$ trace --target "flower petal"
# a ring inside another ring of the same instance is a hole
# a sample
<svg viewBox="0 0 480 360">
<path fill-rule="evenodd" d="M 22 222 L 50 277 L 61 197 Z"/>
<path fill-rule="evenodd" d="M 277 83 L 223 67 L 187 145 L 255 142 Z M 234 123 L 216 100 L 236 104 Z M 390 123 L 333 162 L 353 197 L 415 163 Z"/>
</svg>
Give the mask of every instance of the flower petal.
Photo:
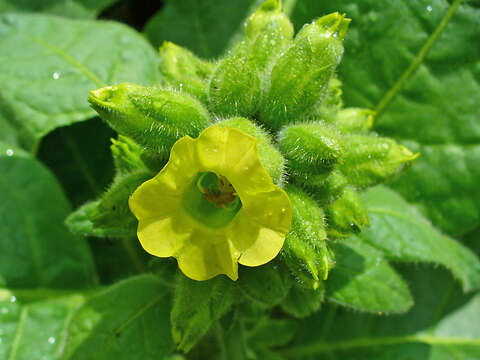
<svg viewBox="0 0 480 360">
<path fill-rule="evenodd" d="M 143 248 L 152 255 L 162 257 L 176 256 L 177 251 L 184 246 L 185 241 L 191 236 L 193 229 L 187 218 L 183 215 L 176 213 L 174 215 L 162 218 L 155 218 L 141 219 L 138 226 L 137 235 Z"/>
<path fill-rule="evenodd" d="M 201 231 L 194 231 L 190 238 L 184 242 L 183 248 L 178 251 L 177 259 L 179 267 L 185 275 L 192 279 L 201 281 L 210 279 L 219 274 L 225 274 L 233 280 L 237 280 L 238 276 L 238 267 L 236 258 L 233 255 L 233 249 L 230 243 L 224 234 L 217 234 Z"/>
<path fill-rule="evenodd" d="M 230 230 L 229 236 L 235 249 L 240 252 L 239 264 L 250 266 L 257 266 L 268 262 L 277 256 L 281 249 L 291 224 L 291 203 L 286 193 L 282 189 L 278 188 L 276 190 L 266 193 L 257 194 L 248 198 L 249 202 L 245 201 L 245 205 L 237 216 L 236 220 Z"/>
</svg>

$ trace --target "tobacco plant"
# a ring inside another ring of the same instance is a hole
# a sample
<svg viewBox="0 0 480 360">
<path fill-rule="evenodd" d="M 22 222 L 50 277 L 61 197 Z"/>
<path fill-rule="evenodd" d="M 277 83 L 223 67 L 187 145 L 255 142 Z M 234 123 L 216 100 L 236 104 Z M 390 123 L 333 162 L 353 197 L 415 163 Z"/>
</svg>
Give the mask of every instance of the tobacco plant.
<svg viewBox="0 0 480 360">
<path fill-rule="evenodd" d="M 0 206 L 0 359 L 331 359 L 439 359 L 480 357 L 479 335 L 474 322 L 479 318 L 480 262 L 477 255 L 479 200 L 477 193 L 478 93 L 478 41 L 479 7 L 461 1 L 407 4 L 400 1 L 374 2 L 256 1 L 168 1 L 143 29 L 148 41 L 129 27 L 113 21 L 71 19 L 96 16 L 101 9 L 112 5 L 100 15 L 105 18 L 128 6 L 105 1 L 95 4 L 80 0 L 47 4 L 0 2 L 0 80 L 0 157 L 2 202 Z M 442 265 L 435 268 L 411 263 Z"/>
</svg>

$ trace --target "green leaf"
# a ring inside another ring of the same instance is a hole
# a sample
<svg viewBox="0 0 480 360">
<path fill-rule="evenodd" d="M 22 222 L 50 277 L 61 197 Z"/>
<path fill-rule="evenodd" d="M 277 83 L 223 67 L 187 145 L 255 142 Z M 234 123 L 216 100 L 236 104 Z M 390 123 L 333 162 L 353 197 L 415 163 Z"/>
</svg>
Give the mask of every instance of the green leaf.
<svg viewBox="0 0 480 360">
<path fill-rule="evenodd" d="M 319 283 L 319 287 L 317 289 L 313 289 L 313 287 L 306 287 L 302 284 L 296 281 L 291 287 L 286 298 L 282 300 L 281 306 L 283 311 L 292 316 L 298 318 L 304 318 L 319 310 L 324 300 L 325 289 L 324 286 L 324 282 Z"/>
<path fill-rule="evenodd" d="M 366 0 L 360 4 L 355 0 L 305 0 L 297 3 L 292 19 L 297 27 L 317 16 L 332 11 L 344 11 L 353 19 L 345 45 L 345 54 L 339 71 L 344 85 L 344 101 L 349 106 L 357 106 L 375 109 L 378 114 L 374 127 L 381 135 L 394 138 L 421 155 L 412 168 L 393 185 L 409 202 L 414 203 L 438 226 L 449 234 L 458 235 L 466 233 L 476 227 L 480 221 L 480 193 L 477 188 L 480 178 L 480 129 L 480 88 L 478 64 L 480 57 L 480 42 L 472 40 L 480 37 L 480 9 L 477 2 L 456 0 L 412 1 L 390 0 L 386 1 Z"/>
<path fill-rule="evenodd" d="M 365 244 L 362 240 L 355 237 L 352 237 L 333 244 L 332 249 L 336 255 L 337 263 L 326 282 L 326 297 L 336 303 L 359 310 L 369 312 L 402 313 L 408 310 L 413 304 L 413 300 L 405 282 L 391 266 L 382 257 L 380 252 Z"/>
<path fill-rule="evenodd" d="M 247 340 L 252 341 L 252 343 L 270 347 L 275 346 L 286 345 L 294 336 L 296 325 L 296 321 L 289 319 L 279 319 L 263 318 L 258 323 L 248 334 Z"/>
<path fill-rule="evenodd" d="M 83 302 L 83 297 L 78 295 L 38 302 L 22 304 L 13 293 L 8 292 L 0 294 L 0 358 L 11 360 L 50 359 L 58 359 L 66 339 L 68 324 L 73 314 Z"/>
<path fill-rule="evenodd" d="M 181 273 L 178 278 L 171 315 L 173 339 L 177 344 L 178 349 L 188 352 L 207 332 L 213 323 L 216 321 L 229 310 L 235 299 L 235 288 L 232 281 L 223 276 L 218 276 L 210 280 L 201 282 L 189 279 Z"/>
<path fill-rule="evenodd" d="M 371 227 L 366 229 L 359 235 L 362 239 L 382 252 L 386 258 L 396 261 L 429 262 L 442 265 L 451 271 L 456 278 L 460 280 L 466 292 L 480 287 L 480 261 L 472 252 L 453 239 L 444 235 L 434 228 L 420 213 L 416 208 L 409 204 L 393 191 L 383 187 L 375 187 L 366 192 L 363 197 L 371 218 Z"/>
<path fill-rule="evenodd" d="M 480 328 L 476 320 L 480 315 L 480 295 L 462 295 L 461 290 L 445 270 L 439 269 L 411 269 L 403 271 L 412 289 L 416 304 L 408 314 L 391 316 L 359 314 L 340 308 L 331 306 L 327 309 L 305 320 L 300 324 L 295 343 L 284 350 L 280 352 L 289 358 L 302 359 L 318 359 L 330 356 L 340 359 L 371 360 L 411 359 L 434 360 L 459 359 L 478 359 L 480 355 Z"/>
<path fill-rule="evenodd" d="M 74 18 L 93 18 L 97 16 L 99 12 L 115 2 L 117 0 L 71 0 L 67 1 L 63 0 L 44 0 L 40 1 L 36 0 L 0 0 L 0 13 L 7 12 L 39 12 Z"/>
<path fill-rule="evenodd" d="M 89 120 L 56 129 L 43 138 L 36 156 L 52 171 L 61 184 L 74 208 L 88 201 L 101 195 L 111 182 L 113 177 L 114 169 L 111 152 L 109 148 L 111 138 L 115 136 L 115 132 L 97 117 Z"/>
<path fill-rule="evenodd" d="M 264 307 L 272 307 L 278 303 L 287 296 L 288 290 L 290 285 L 284 269 L 278 262 L 271 262 L 258 267 L 249 267 L 243 266 L 239 268 L 239 277 L 237 284 L 242 293 L 247 299 L 247 300 Z"/>
<path fill-rule="evenodd" d="M 95 272 L 89 248 L 84 240 L 69 233 L 63 224 L 64 219 L 71 211 L 70 205 L 56 180 L 48 170 L 28 154 L 16 148 L 0 143 L 0 193 L 2 197 L 0 204 L 1 223 L 0 230 L 0 273 L 9 288 L 32 287 L 78 288 L 95 284 Z"/>
<path fill-rule="evenodd" d="M 65 359 L 146 359 L 157 358 L 161 359 L 173 350 L 173 345 L 170 335 L 170 299 L 166 289 L 157 278 L 151 275 L 143 275 L 120 282 L 90 298 L 75 314 L 72 320 L 65 349 Z"/>
<path fill-rule="evenodd" d="M 240 25 L 248 13 L 249 7 L 253 0 L 235 1 L 195 0 L 171 0 L 146 24 L 145 31 L 146 35 L 155 47 L 159 47 L 163 41 L 167 40 L 192 50 L 195 54 L 207 58 L 217 57 L 222 53 L 232 35 Z"/>
<path fill-rule="evenodd" d="M 0 110 L 13 128 L 17 129 L 19 142 L 26 148 L 32 148 L 41 137 L 57 127 L 88 119 L 95 114 L 87 102 L 88 91 L 109 84 L 130 81 L 141 84 L 153 84 L 159 82 L 158 56 L 140 35 L 123 25 L 109 22 L 69 20 L 51 16 L 36 15 L 7 14 L 0 16 L 0 68 L 10 70 L 0 72 L 0 81 L 2 85 L 0 92 Z"/>
<path fill-rule="evenodd" d="M 13 145 L 17 146 L 18 145 L 17 136 L 15 129 L 10 125 L 5 117 L 0 113 L 0 141 Z"/>
</svg>

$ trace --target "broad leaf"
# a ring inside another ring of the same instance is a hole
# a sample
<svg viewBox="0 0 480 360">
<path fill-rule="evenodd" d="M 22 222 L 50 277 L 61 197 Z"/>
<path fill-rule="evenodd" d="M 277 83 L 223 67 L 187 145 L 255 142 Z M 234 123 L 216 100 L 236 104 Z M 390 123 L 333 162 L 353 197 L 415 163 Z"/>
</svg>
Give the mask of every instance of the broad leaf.
<svg viewBox="0 0 480 360">
<path fill-rule="evenodd" d="M 92 297 L 76 312 L 72 320 L 65 349 L 65 359 L 151 359 L 156 358 L 161 359 L 171 351 L 173 346 L 170 334 L 170 300 L 166 288 L 152 275 L 143 275 L 120 282 Z"/>
<path fill-rule="evenodd" d="M 84 240 L 69 233 L 62 222 L 71 211 L 70 205 L 56 180 L 49 171 L 36 160 L 23 151 L 0 143 L 0 193 L 2 197 L 0 204 L 0 273 L 9 288 L 49 287 L 58 288 L 81 288 L 95 283 L 95 273 L 89 248 Z"/>
<path fill-rule="evenodd" d="M 116 0 L 46 0 L 0 0 L 0 13 L 9 11 L 22 12 L 40 12 L 58 15 L 66 17 L 77 18 L 94 18 L 100 11 L 116 1 Z"/>
<path fill-rule="evenodd" d="M 198 55 L 207 58 L 219 56 L 223 51 L 232 35 L 240 26 L 247 14 L 253 0 L 237 1 L 193 0 L 171 0 L 146 24 L 145 33 L 155 47 L 159 47 L 163 41 L 167 40 L 188 48 Z"/>
<path fill-rule="evenodd" d="M 116 135 L 100 118 L 95 118 L 56 129 L 43 138 L 37 154 L 38 158 L 49 167 L 61 184 L 74 208 L 101 195 L 112 181 L 113 175 L 113 161 L 110 149 L 111 141 Z"/>
<path fill-rule="evenodd" d="M 235 299 L 235 287 L 231 280 L 223 276 L 218 276 L 207 281 L 197 281 L 189 279 L 181 273 L 178 278 L 172 310 L 171 314 L 172 326 L 172 334 L 178 348 L 186 352 L 190 350 L 207 332 L 213 323 L 216 321 L 230 309 Z"/>
<path fill-rule="evenodd" d="M 9 360 L 52 359 L 58 359 L 64 345 L 70 319 L 83 301 L 83 297 L 79 294 L 61 298 L 23 304 L 14 294 L 4 291 L 0 296 L 0 358 Z"/>
<path fill-rule="evenodd" d="M 345 11 L 352 21 L 345 44 L 345 53 L 340 69 L 340 75 L 344 84 L 344 100 L 347 105 L 371 108 L 378 112 L 375 128 L 382 135 L 395 138 L 422 155 L 410 170 L 393 185 L 409 202 L 415 203 L 435 224 L 448 233 L 458 235 L 473 229 L 480 221 L 480 193 L 477 186 L 480 181 L 480 106 L 480 89 L 478 63 L 480 58 L 480 42 L 474 40 L 480 37 L 480 9 L 477 2 L 437 0 L 406 1 L 392 0 L 381 1 L 369 0 L 359 2 L 355 0 L 304 0 L 298 2 L 292 18 L 297 27 L 317 16 L 332 11 Z"/>
<path fill-rule="evenodd" d="M 8 14 L 0 16 L 0 68 L 9 70 L 0 72 L 0 81 L 2 85 L 0 92 L 0 110 L 4 118 L 17 130 L 20 143 L 27 148 L 31 148 L 43 136 L 57 127 L 88 119 L 94 115 L 94 111 L 89 106 L 87 101 L 88 91 L 109 84 L 116 84 L 127 81 L 142 84 L 153 84 L 159 82 L 158 63 L 157 56 L 149 44 L 138 34 L 124 25 L 108 22 L 72 20 L 43 15 L 29 15 Z"/>
<path fill-rule="evenodd" d="M 413 300 L 405 282 L 389 264 L 382 257 L 381 253 L 368 245 L 364 244 L 362 240 L 355 237 L 336 242 L 332 247 L 336 255 L 337 262 L 326 283 L 326 297 L 332 301 L 348 307 L 363 311 L 372 312 L 399 313 L 407 311 L 413 304 Z"/>
<path fill-rule="evenodd" d="M 359 235 L 362 239 L 381 251 L 387 258 L 395 261 L 428 262 L 442 265 L 449 269 L 461 282 L 465 291 L 476 289 L 480 288 L 480 261 L 470 250 L 451 238 L 442 234 L 429 223 L 416 208 L 409 204 L 393 191 L 383 187 L 375 187 L 366 192 L 363 197 L 371 219 L 371 227 L 366 229 Z"/>
<path fill-rule="evenodd" d="M 277 304 L 287 296 L 290 285 L 289 278 L 290 274 L 287 275 L 285 269 L 276 261 L 257 267 L 240 267 L 239 272 L 239 277 L 237 284 L 242 294 L 246 297 L 247 301 L 251 301 L 260 306 L 271 307 Z"/>
<path fill-rule="evenodd" d="M 480 328 L 477 320 L 480 315 L 480 295 L 464 295 L 448 273 L 440 269 L 421 269 L 404 271 L 417 303 L 408 314 L 391 316 L 363 315 L 336 307 L 331 307 L 303 321 L 296 337 L 296 344 L 285 349 L 282 353 L 290 358 L 301 359 L 312 359 L 328 358 L 329 354 L 339 359 L 366 360 L 416 359 L 429 360 L 464 359 L 478 359 L 480 355 Z"/>
<path fill-rule="evenodd" d="M 17 136 L 15 129 L 10 125 L 5 117 L 0 113 L 0 141 L 13 145 L 18 145 Z"/>
</svg>

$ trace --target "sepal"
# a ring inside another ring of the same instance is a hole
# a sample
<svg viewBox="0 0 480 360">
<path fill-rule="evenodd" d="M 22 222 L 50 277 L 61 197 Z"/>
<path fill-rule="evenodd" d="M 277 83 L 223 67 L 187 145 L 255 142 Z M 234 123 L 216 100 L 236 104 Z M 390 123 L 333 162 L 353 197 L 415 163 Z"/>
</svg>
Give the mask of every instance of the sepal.
<svg viewBox="0 0 480 360">
<path fill-rule="evenodd" d="M 200 59 L 188 50 L 169 41 L 165 41 L 160 48 L 160 70 L 163 82 L 180 92 L 184 91 L 194 96 L 202 102 L 206 102 L 208 98 L 207 83 L 214 67 L 213 63 Z"/>
<path fill-rule="evenodd" d="M 110 86 L 91 91 L 89 99 L 90 104 L 111 127 L 120 134 L 129 137 L 141 146 L 161 154 L 168 154 L 174 142 L 185 135 L 195 137 L 206 127 L 211 123 L 208 112 L 199 101 L 187 94 L 154 87 L 147 87 L 126 83 Z"/>
<path fill-rule="evenodd" d="M 356 187 L 362 188 L 379 184 L 384 182 L 393 180 L 398 174 L 410 166 L 413 161 L 420 155 L 417 153 L 412 153 L 410 150 L 391 139 L 375 136 L 350 135 L 344 137 L 345 148 L 344 162 L 338 167 L 347 178 L 350 184 Z"/>
<path fill-rule="evenodd" d="M 323 17 L 303 28 L 296 36 L 293 43 L 277 61 L 272 70 L 270 85 L 260 108 L 259 117 L 262 122 L 273 130 L 277 130 L 283 125 L 298 121 L 313 111 L 315 106 L 321 99 L 343 55 L 343 40 L 350 21 L 338 13 L 334 13 Z"/>
<path fill-rule="evenodd" d="M 326 214 L 328 227 L 327 230 L 329 238 L 342 238 L 362 231 L 363 227 L 371 225 L 370 224 L 368 213 L 363 203 L 358 194 L 354 189 L 347 187 L 341 197 L 330 205 L 326 207 Z"/>
<path fill-rule="evenodd" d="M 324 212 L 308 195 L 298 188 L 292 185 L 287 185 L 286 190 L 292 203 L 292 228 L 285 241 L 282 254 L 283 259 L 293 274 L 305 287 L 309 287 L 315 290 L 320 284 L 320 282 L 327 279 L 329 271 L 333 264 L 333 260 L 327 249 L 326 241 L 327 235 L 324 223 Z"/>
</svg>

